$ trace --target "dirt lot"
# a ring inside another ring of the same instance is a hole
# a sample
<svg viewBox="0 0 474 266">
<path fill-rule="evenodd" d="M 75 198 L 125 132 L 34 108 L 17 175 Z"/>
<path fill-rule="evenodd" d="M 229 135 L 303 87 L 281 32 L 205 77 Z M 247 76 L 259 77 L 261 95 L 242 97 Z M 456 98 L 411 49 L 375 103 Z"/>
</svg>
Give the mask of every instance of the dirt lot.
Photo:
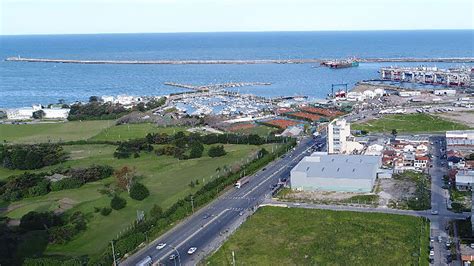
<svg viewBox="0 0 474 266">
<path fill-rule="evenodd" d="M 286 191 L 280 195 L 281 198 L 291 200 L 297 200 L 313 202 L 318 203 L 327 203 L 327 204 L 339 202 L 347 200 L 355 196 L 368 195 L 373 195 L 373 193 L 357 193 L 345 192 L 323 191 Z"/>
<path fill-rule="evenodd" d="M 409 198 L 413 196 L 415 192 L 415 183 L 408 180 L 388 179 L 379 179 L 377 184 L 378 188 L 379 202 L 379 206 L 383 207 L 387 207 L 390 201 L 397 202 L 401 201 L 401 200 Z"/>
<path fill-rule="evenodd" d="M 461 112 L 452 112 L 448 113 L 438 114 L 436 115 L 441 117 L 452 121 L 461 123 L 466 125 L 472 128 L 474 128 L 474 111 L 465 111 Z"/>
</svg>

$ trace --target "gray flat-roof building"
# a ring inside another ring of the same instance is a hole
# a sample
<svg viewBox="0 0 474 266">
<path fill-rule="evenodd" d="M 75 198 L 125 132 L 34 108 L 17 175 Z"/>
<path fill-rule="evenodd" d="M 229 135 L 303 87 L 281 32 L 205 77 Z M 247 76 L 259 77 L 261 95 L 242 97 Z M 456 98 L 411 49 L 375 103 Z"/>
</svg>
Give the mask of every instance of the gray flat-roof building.
<svg viewBox="0 0 474 266">
<path fill-rule="evenodd" d="M 365 155 L 348 155 L 319 153 L 315 153 L 302 159 L 291 171 L 291 188 L 297 190 L 314 191 L 318 190 L 329 191 L 352 192 L 370 192 L 372 189 L 379 170 L 382 164 L 381 160 L 381 156 Z"/>
</svg>

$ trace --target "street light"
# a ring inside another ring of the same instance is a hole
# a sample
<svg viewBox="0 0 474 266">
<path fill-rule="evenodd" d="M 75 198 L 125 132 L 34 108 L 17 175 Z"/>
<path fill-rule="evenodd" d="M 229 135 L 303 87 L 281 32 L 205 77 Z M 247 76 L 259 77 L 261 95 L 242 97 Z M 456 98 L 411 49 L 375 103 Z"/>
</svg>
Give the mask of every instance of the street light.
<svg viewBox="0 0 474 266">
<path fill-rule="evenodd" d="M 171 245 L 167 245 L 174 250 L 175 251 L 176 251 L 178 258 L 178 260 L 179 266 L 181 266 L 180 255 L 180 254 L 177 248 Z M 176 264 L 176 260 L 174 260 L 175 262 L 175 266 Z"/>
</svg>

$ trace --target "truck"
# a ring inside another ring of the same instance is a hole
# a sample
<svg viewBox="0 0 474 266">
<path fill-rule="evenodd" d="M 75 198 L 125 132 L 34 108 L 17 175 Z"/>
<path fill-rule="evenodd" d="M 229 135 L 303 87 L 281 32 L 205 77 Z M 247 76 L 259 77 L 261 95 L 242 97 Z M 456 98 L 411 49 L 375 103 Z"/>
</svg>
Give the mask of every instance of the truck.
<svg viewBox="0 0 474 266">
<path fill-rule="evenodd" d="M 240 179 L 235 183 L 235 187 L 238 189 L 242 187 L 244 185 L 248 183 L 249 183 L 250 179 L 250 176 L 246 176 Z"/>
</svg>

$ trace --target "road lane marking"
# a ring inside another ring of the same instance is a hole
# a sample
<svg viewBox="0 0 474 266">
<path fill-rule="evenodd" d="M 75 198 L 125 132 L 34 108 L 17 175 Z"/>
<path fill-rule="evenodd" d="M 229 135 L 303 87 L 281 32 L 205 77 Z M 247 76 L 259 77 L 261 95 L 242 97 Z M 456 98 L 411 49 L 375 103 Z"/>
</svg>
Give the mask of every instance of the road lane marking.
<svg viewBox="0 0 474 266">
<path fill-rule="evenodd" d="M 283 169 L 287 167 L 288 164 L 285 164 L 276 171 L 269 176 L 263 180 L 249 191 L 245 194 L 244 193 L 243 197 L 246 197 L 256 189 L 260 187 L 262 184 L 266 182 L 271 178 L 277 174 Z M 289 163 L 291 163 L 298 159 L 300 156 L 304 155 L 307 151 L 311 149 L 312 146 L 311 146 L 305 150 L 300 154 L 296 156 L 296 157 L 289 161 Z"/>
<path fill-rule="evenodd" d="M 210 224 L 212 223 L 217 219 L 224 213 L 230 210 L 228 209 L 224 209 L 224 210 L 210 220 L 205 224 L 200 227 L 200 228 L 190 235 L 185 239 L 178 244 L 176 245 L 171 244 L 177 249 L 183 245 L 193 237 L 203 230 Z M 173 248 L 172 250 L 168 252 L 157 260 L 162 262 L 164 257 L 165 259 L 171 254 L 175 252 L 175 251 Z"/>
</svg>

